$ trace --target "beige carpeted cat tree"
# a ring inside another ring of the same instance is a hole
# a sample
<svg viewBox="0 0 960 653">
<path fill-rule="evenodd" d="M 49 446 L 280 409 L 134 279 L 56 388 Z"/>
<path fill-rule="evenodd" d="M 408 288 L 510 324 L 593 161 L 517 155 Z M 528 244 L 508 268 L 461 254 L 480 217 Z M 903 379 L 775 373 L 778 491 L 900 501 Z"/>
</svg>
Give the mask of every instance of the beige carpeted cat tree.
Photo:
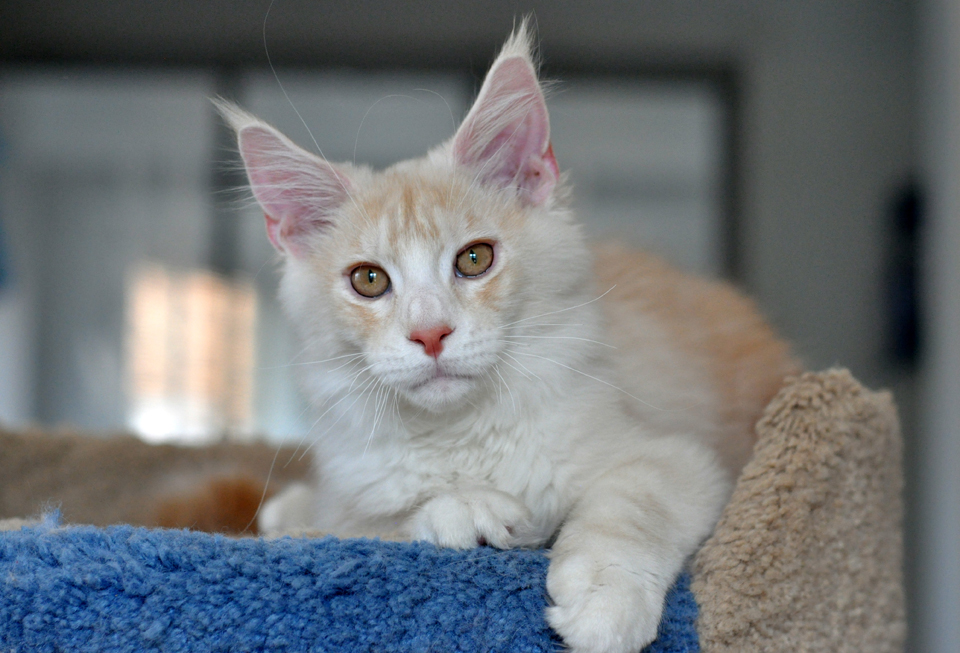
<svg viewBox="0 0 960 653">
<path fill-rule="evenodd" d="M 902 575 L 900 432 L 890 393 L 866 391 L 846 370 L 832 370 L 791 379 L 769 406 L 758 425 L 758 442 L 715 531 L 692 562 L 692 587 L 700 609 L 697 627 L 703 652 L 902 651 L 905 633 Z M 0 519 L 36 514 L 46 501 L 60 502 L 65 521 L 104 525 L 118 521 L 156 526 L 155 497 L 194 478 L 245 473 L 261 485 L 275 453 L 263 445 L 221 445 L 205 448 L 153 447 L 129 438 L 98 439 L 83 436 L 0 433 Z M 281 483 L 307 473 L 303 462 L 295 462 L 273 477 Z"/>
<path fill-rule="evenodd" d="M 902 651 L 906 632 L 902 572 L 902 484 L 900 427 L 890 393 L 866 391 L 845 369 L 805 375 L 787 385 L 769 405 L 757 427 L 759 437 L 752 460 L 746 465 L 717 527 L 695 558 L 692 587 L 700 608 L 698 630 L 704 652 L 781 651 L 858 651 L 887 652 Z"/>
</svg>

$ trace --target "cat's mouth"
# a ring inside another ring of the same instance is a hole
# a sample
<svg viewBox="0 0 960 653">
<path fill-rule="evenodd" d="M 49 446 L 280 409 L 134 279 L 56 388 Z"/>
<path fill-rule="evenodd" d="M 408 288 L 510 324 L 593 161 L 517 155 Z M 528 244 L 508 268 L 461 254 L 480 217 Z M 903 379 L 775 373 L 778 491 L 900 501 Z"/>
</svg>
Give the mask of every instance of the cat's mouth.
<svg viewBox="0 0 960 653">
<path fill-rule="evenodd" d="M 455 373 L 436 367 L 427 375 L 408 387 L 406 394 L 411 401 L 433 412 L 441 412 L 449 409 L 454 405 L 458 405 L 474 386 L 475 376 Z"/>
<path fill-rule="evenodd" d="M 466 375 L 453 373 L 437 368 L 430 375 L 414 384 L 410 389 L 414 391 L 433 385 L 451 384 L 460 381 L 470 381 L 473 377 Z"/>
</svg>

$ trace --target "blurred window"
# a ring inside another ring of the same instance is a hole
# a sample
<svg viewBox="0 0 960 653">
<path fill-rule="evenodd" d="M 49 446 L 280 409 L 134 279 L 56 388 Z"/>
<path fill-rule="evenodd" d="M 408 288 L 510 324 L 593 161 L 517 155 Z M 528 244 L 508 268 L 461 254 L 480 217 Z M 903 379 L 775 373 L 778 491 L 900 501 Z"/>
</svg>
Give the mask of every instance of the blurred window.
<svg viewBox="0 0 960 653">
<path fill-rule="evenodd" d="M 149 441 L 177 440 L 198 444 L 222 433 L 238 440 L 253 434 L 252 387 L 254 361 L 255 293 L 250 282 L 226 280 L 207 271 L 173 272 L 160 265 L 145 265 L 132 274 L 126 302 L 128 326 L 126 349 L 129 401 L 128 425 Z"/>
</svg>

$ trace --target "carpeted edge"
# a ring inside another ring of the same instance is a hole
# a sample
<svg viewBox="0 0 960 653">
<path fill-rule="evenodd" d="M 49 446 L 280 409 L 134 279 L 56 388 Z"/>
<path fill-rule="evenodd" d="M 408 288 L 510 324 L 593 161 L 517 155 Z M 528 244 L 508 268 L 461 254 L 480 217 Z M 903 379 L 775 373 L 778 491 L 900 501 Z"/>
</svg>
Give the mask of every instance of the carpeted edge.
<svg viewBox="0 0 960 653">
<path fill-rule="evenodd" d="M 704 653 L 744 651 L 902 651 L 905 634 L 905 616 L 902 580 L 902 503 L 901 442 L 897 416 L 890 393 L 866 391 L 847 370 L 835 369 L 820 373 L 807 373 L 789 382 L 769 405 L 757 426 L 758 440 L 752 460 L 746 465 L 713 535 L 705 543 L 694 560 L 692 588 L 700 608 L 698 631 Z"/>
</svg>

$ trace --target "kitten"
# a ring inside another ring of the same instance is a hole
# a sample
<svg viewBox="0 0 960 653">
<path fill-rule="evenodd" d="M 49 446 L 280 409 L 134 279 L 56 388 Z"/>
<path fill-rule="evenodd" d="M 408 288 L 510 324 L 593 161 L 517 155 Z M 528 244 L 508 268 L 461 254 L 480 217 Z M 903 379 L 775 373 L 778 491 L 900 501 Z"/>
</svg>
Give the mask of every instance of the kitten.
<svg viewBox="0 0 960 653">
<path fill-rule="evenodd" d="M 474 105 L 453 138 L 424 156 L 379 172 L 348 164 L 333 164 L 306 152 L 270 126 L 224 102 L 219 109 L 235 129 L 253 193 L 265 212 L 268 236 L 285 260 L 280 299 L 309 352 L 303 386 L 319 413 L 310 444 L 318 476 L 314 487 L 293 487 L 266 506 L 260 523 L 264 531 L 309 527 L 344 535 L 400 534 L 451 548 L 550 546 L 548 621 L 573 651 L 637 651 L 655 638 L 666 590 L 717 520 L 736 473 L 751 453 L 753 422 L 795 364 L 748 302 L 726 286 L 686 278 L 667 266 L 615 245 L 591 252 L 567 204 L 568 193 L 550 144 L 549 120 L 525 24 L 509 39 L 491 67 Z"/>
</svg>

